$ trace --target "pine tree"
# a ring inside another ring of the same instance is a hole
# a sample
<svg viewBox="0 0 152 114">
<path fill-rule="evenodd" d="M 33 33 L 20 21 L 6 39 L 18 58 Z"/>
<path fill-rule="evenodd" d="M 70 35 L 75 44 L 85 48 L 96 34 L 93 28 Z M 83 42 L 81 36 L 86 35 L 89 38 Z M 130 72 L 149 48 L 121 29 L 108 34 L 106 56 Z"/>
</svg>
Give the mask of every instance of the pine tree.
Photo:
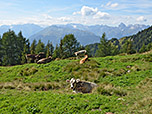
<svg viewBox="0 0 152 114">
<path fill-rule="evenodd" d="M 37 43 L 36 45 L 36 40 L 34 39 L 32 43 L 30 48 L 30 52 L 31 54 L 35 54 L 35 50 Z"/>
<path fill-rule="evenodd" d="M 146 48 L 145 44 L 143 44 L 139 51 L 139 53 L 142 53 L 147 51 Z"/>
<path fill-rule="evenodd" d="M 59 58 L 64 58 L 65 57 L 63 53 L 63 42 L 61 38 L 60 42 L 59 51 Z"/>
<path fill-rule="evenodd" d="M 110 42 L 106 39 L 106 35 L 104 32 L 101 39 L 100 38 L 100 43 L 98 47 L 98 49 L 95 55 L 101 57 L 103 57 L 111 55 L 111 46 Z"/>
<path fill-rule="evenodd" d="M 112 56 L 117 55 L 119 54 L 119 50 L 118 46 L 112 45 L 111 48 L 111 54 Z"/>
<path fill-rule="evenodd" d="M 51 44 L 49 40 L 46 46 L 46 57 L 52 56 L 53 54 L 54 48 L 52 43 L 51 41 Z"/>
<path fill-rule="evenodd" d="M 126 41 L 122 48 L 121 49 L 121 53 L 133 54 L 137 52 L 133 49 L 133 46 L 132 41 Z"/>
<path fill-rule="evenodd" d="M 2 60 L 2 65 L 12 65 L 21 64 L 22 53 L 24 50 L 24 46 L 25 44 L 28 48 L 29 44 L 29 41 L 24 38 L 21 31 L 20 31 L 17 36 L 14 31 L 9 30 L 9 31 L 3 34 L 1 41 L 1 47 L 3 51 L 2 50 L 3 55 Z"/>
<path fill-rule="evenodd" d="M 24 44 L 24 48 L 22 52 L 21 60 L 21 64 L 23 64 L 27 62 L 26 57 L 27 56 L 25 56 L 27 52 L 27 48 L 26 44 Z"/>
<path fill-rule="evenodd" d="M 52 41 L 50 44 L 50 56 L 52 56 L 54 51 L 54 47 Z"/>
<path fill-rule="evenodd" d="M 50 43 L 49 40 L 46 46 L 46 57 L 49 57 L 50 55 Z"/>
<path fill-rule="evenodd" d="M 2 62 L 3 60 L 3 65 L 14 65 L 18 63 L 18 53 L 15 52 L 19 51 L 16 49 L 18 49 L 17 44 L 17 37 L 14 32 L 14 31 L 9 30 L 9 31 L 3 34 L 2 39 L 2 46 L 4 57 L 3 55 L 3 59 Z"/>
<path fill-rule="evenodd" d="M 40 41 L 42 40 L 39 40 L 37 46 L 36 44 L 35 53 L 38 54 L 40 52 L 45 52 L 45 46 L 43 42 Z"/>
<path fill-rule="evenodd" d="M 133 54 L 137 52 L 133 49 L 133 46 L 132 41 L 128 41 L 127 52 L 127 54 Z"/>
<path fill-rule="evenodd" d="M 58 58 L 60 58 L 60 50 L 58 46 L 59 45 L 56 45 L 53 55 L 52 54 L 53 59 Z"/>
<path fill-rule="evenodd" d="M 74 56 L 74 53 L 76 50 L 77 52 L 80 46 L 80 43 L 78 42 L 77 41 L 73 34 L 67 34 L 69 35 L 65 35 L 65 36 L 62 40 L 63 46 L 62 44 L 63 50 L 64 59 L 65 58 Z"/>
<path fill-rule="evenodd" d="M 2 59 L 3 55 L 2 44 L 2 40 L 0 35 L 0 65 L 2 65 Z"/>
<path fill-rule="evenodd" d="M 150 51 L 152 48 L 152 43 L 150 43 L 147 45 L 147 49 L 145 50 Z"/>
</svg>

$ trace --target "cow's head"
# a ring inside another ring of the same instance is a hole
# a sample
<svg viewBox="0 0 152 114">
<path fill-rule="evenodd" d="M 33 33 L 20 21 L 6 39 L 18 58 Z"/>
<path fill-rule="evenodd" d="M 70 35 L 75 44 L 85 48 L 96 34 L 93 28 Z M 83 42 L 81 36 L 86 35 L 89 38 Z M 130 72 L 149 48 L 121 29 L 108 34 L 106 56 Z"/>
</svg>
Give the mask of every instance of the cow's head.
<svg viewBox="0 0 152 114">
<path fill-rule="evenodd" d="M 72 78 L 71 80 L 67 80 L 67 82 L 70 82 L 71 86 L 70 88 L 74 90 L 75 90 L 76 86 L 77 83 L 80 82 L 80 79 L 76 79 Z"/>
</svg>

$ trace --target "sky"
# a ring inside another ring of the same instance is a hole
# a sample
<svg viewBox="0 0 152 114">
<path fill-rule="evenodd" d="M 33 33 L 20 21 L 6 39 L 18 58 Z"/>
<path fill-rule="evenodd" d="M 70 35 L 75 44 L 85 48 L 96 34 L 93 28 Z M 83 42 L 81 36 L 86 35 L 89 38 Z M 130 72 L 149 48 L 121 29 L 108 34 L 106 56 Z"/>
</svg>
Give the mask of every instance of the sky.
<svg viewBox="0 0 152 114">
<path fill-rule="evenodd" d="M 57 24 L 65 24 L 72 23 L 88 25 L 92 25 L 101 24 L 105 25 L 116 26 L 120 24 L 121 22 L 127 25 L 132 24 L 139 24 L 152 25 L 152 0 L 0 0 L 0 25 L 25 24 L 30 23 L 37 24 L 41 26 L 47 26 Z"/>
</svg>

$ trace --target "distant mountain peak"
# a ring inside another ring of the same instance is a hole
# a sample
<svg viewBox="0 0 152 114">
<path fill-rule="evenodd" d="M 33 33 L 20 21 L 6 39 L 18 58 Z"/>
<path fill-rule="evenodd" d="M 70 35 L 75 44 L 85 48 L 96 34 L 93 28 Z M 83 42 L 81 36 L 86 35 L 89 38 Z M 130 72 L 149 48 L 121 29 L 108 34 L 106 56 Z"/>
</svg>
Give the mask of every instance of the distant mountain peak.
<svg viewBox="0 0 152 114">
<path fill-rule="evenodd" d="M 121 22 L 119 25 L 119 28 L 125 28 L 127 26 L 125 24 Z"/>
</svg>

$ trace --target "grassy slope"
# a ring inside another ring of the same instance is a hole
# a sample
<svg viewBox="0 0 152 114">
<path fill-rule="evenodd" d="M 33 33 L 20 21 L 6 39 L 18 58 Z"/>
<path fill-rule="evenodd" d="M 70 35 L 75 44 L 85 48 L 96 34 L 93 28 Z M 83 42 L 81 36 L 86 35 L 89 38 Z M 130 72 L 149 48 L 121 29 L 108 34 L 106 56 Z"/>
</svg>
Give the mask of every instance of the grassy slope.
<svg viewBox="0 0 152 114">
<path fill-rule="evenodd" d="M 66 113 L 89 113 L 99 113 L 104 114 L 107 112 L 111 112 L 120 114 L 124 113 L 129 114 L 133 113 L 138 114 L 147 114 L 152 113 L 152 77 L 152 54 L 148 54 L 138 55 L 116 56 L 112 57 L 96 58 L 92 58 L 84 64 L 80 65 L 78 60 L 67 60 L 53 61 L 47 64 L 29 64 L 21 65 L 10 67 L 0 67 L 0 113 L 34 113 L 55 113 L 59 114 Z M 75 94 L 69 89 L 69 85 L 65 80 L 72 78 L 72 77 L 90 81 L 98 84 L 98 88 L 94 89 L 93 93 L 89 94 Z"/>
</svg>

